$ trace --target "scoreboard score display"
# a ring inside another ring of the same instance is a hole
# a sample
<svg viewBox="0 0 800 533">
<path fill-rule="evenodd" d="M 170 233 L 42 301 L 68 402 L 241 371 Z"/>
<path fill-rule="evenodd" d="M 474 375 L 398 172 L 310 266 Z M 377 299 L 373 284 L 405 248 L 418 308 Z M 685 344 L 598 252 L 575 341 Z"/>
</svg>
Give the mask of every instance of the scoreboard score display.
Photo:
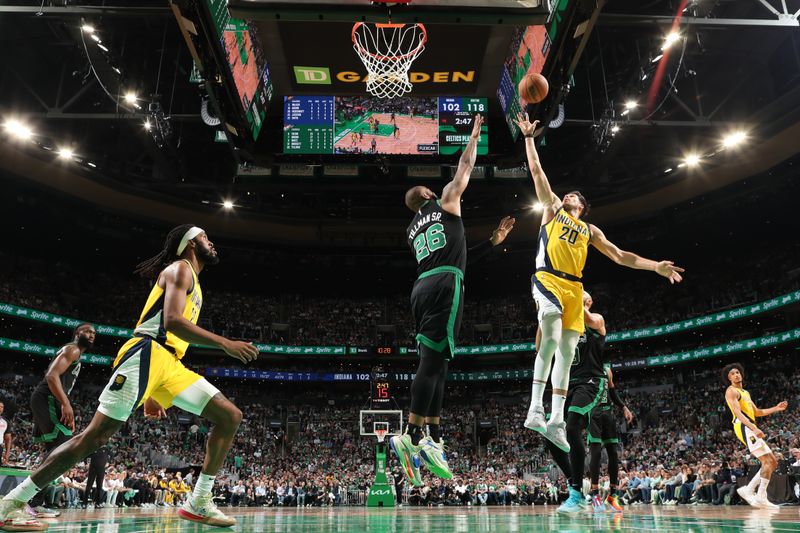
<svg viewBox="0 0 800 533">
<path fill-rule="evenodd" d="M 369 97 L 299 96 L 285 96 L 284 103 L 283 149 L 284 154 L 332 154 L 437 155 L 456 155 L 468 144 L 475 114 L 488 115 L 488 98 L 456 97 L 400 98 L 388 100 Z M 477 155 L 488 155 L 488 125 L 484 122 L 477 148 Z"/>
<path fill-rule="evenodd" d="M 383 408 L 387 406 L 391 403 L 392 399 L 389 379 L 390 375 L 388 372 L 373 370 L 371 374 L 371 400 L 374 408 Z"/>
</svg>

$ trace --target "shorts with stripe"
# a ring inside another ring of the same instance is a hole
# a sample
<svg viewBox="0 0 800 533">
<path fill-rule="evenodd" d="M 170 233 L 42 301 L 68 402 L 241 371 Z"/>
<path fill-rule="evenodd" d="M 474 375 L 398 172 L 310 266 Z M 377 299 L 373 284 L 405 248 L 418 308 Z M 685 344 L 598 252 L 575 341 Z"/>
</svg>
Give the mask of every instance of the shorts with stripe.
<svg viewBox="0 0 800 533">
<path fill-rule="evenodd" d="M 737 419 L 734 423 L 734 432 L 740 441 L 747 445 L 749 452 L 756 458 L 772 453 L 772 451 L 764 440 L 758 437 L 746 426 Z"/>
<path fill-rule="evenodd" d="M 587 435 L 587 440 L 588 444 L 598 443 L 603 445 L 620 443 L 615 419 L 612 412 L 610 403 L 595 407 L 591 412 Z"/>
<path fill-rule="evenodd" d="M 72 430 L 61 423 L 61 405 L 52 394 L 46 394 L 34 393 L 31 397 L 30 405 L 32 413 L 33 423 L 33 441 L 47 444 L 64 441 L 73 435 Z"/>
<path fill-rule="evenodd" d="M 585 333 L 583 302 L 583 287 L 582 282 L 563 279 L 548 272 L 538 271 L 531 278 L 533 298 L 536 304 L 539 323 L 543 317 L 551 315 L 560 315 L 562 319 L 562 329 L 576 331 L 581 334 Z"/>
<path fill-rule="evenodd" d="M 134 337 L 126 342 L 119 351 L 114 364 L 114 371 L 108 383 L 100 395 L 98 411 L 109 417 L 123 422 L 147 399 L 153 397 L 164 409 L 174 405 L 193 414 L 200 415 L 208 402 L 219 391 L 198 374 L 188 369 L 167 349 L 149 337 Z"/>
<path fill-rule="evenodd" d="M 411 308 L 417 331 L 416 339 L 418 343 L 422 344 L 438 352 L 449 351 L 448 358 L 452 359 L 455 348 L 455 341 L 460 331 L 463 308 L 463 274 L 457 269 L 433 272 L 440 269 L 433 269 L 432 274 L 424 273 L 414 284 L 411 295 Z M 451 267 L 438 267 L 442 269 Z"/>
</svg>

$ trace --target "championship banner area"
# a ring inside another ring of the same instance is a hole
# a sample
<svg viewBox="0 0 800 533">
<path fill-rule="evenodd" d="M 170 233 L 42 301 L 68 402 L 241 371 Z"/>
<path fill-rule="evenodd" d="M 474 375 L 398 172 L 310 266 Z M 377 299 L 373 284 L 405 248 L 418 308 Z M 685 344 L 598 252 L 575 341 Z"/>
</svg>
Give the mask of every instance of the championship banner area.
<svg viewBox="0 0 800 533">
<path fill-rule="evenodd" d="M 4 496 L 7 494 L 18 485 L 27 477 L 32 473 L 29 471 L 20 469 L 1 467 L 0 470 L 0 496 Z"/>
</svg>

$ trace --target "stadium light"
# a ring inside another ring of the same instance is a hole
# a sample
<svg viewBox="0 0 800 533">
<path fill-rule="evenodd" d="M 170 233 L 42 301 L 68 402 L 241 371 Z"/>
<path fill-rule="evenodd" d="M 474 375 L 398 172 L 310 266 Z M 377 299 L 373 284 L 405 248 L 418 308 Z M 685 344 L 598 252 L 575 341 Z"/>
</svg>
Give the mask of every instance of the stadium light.
<svg viewBox="0 0 800 533">
<path fill-rule="evenodd" d="M 152 125 L 149 119 L 146 119 L 143 125 L 145 130 L 150 131 L 152 127 Z"/>
<path fill-rule="evenodd" d="M 94 27 L 88 24 L 85 24 L 81 26 L 81 29 L 85 32 L 90 34 L 94 33 L 95 30 Z"/>
<path fill-rule="evenodd" d="M 93 33 L 92 32 L 91 37 L 95 42 L 100 43 L 102 42 L 98 35 L 97 35 Z"/>
<path fill-rule="evenodd" d="M 681 37 L 680 33 L 676 32 L 671 32 L 666 36 L 661 50 L 664 51 L 671 47 L 674 43 L 678 41 Z"/>
<path fill-rule="evenodd" d="M 699 164 L 701 159 L 699 155 L 694 153 L 687 154 L 684 159 L 684 162 L 687 167 L 694 167 Z"/>
<path fill-rule="evenodd" d="M 137 101 L 137 96 L 134 92 L 130 91 L 124 95 L 125 102 L 129 104 L 135 104 Z"/>
<path fill-rule="evenodd" d="M 723 139 L 723 144 L 722 142 L 724 148 L 729 148 L 737 146 L 743 143 L 747 139 L 747 135 L 744 131 L 738 130 L 727 134 Z"/>
<path fill-rule="evenodd" d="M 664 172 L 665 174 L 668 173 L 672 172 L 674 170 L 671 168 L 666 168 Z"/>
<path fill-rule="evenodd" d="M 58 154 L 59 158 L 67 160 L 71 160 L 73 158 L 74 154 L 74 153 L 71 149 L 67 147 L 63 147 L 58 150 Z"/>
<path fill-rule="evenodd" d="M 663 56 L 663 54 L 659 54 L 651 60 L 651 63 L 655 63 L 660 60 Z"/>
<path fill-rule="evenodd" d="M 625 102 L 624 106 L 625 110 L 630 111 L 634 109 L 638 106 L 638 103 L 634 100 L 629 100 Z"/>
<path fill-rule="evenodd" d="M 531 207 L 531 209 L 535 212 L 542 212 L 543 208 L 542 204 L 539 202 L 535 202 Z"/>
<path fill-rule="evenodd" d="M 101 49 L 106 52 L 109 52 L 109 49 L 103 45 L 99 43 L 96 45 Z"/>
<path fill-rule="evenodd" d="M 233 209 L 234 205 L 234 203 L 230 200 L 224 200 L 222 205 L 223 205 L 224 208 L 229 210 Z"/>
<path fill-rule="evenodd" d="M 612 134 L 613 134 L 617 133 L 620 129 L 620 127 L 616 124 L 612 126 L 610 130 Z"/>
<path fill-rule="evenodd" d="M 4 126 L 7 132 L 11 135 L 21 140 L 29 140 L 33 135 L 33 131 L 26 125 L 19 121 L 14 119 L 11 119 L 5 122 Z"/>
</svg>

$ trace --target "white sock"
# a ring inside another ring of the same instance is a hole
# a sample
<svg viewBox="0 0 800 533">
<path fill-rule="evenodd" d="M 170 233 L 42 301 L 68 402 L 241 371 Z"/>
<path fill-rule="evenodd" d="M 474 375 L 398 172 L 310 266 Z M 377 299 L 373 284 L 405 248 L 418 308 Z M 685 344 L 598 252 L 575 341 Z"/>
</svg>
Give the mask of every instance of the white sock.
<svg viewBox="0 0 800 533">
<path fill-rule="evenodd" d="M 209 494 L 213 489 L 214 481 L 216 476 L 210 476 L 202 472 L 199 476 L 192 493 L 192 498 L 198 497 Z"/>
<path fill-rule="evenodd" d="M 9 492 L 3 499 L 8 500 L 13 500 L 27 502 L 33 498 L 41 489 L 32 481 L 31 477 L 27 477 L 23 482 Z"/>
<path fill-rule="evenodd" d="M 534 379 L 532 386 L 531 402 L 530 406 L 530 410 L 532 410 L 536 407 L 543 407 L 543 398 L 545 387 L 545 383 L 535 381 Z"/>
<path fill-rule="evenodd" d="M 753 477 L 747 485 L 747 489 L 750 493 L 754 493 L 755 492 L 757 487 L 760 482 L 761 476 L 760 478 L 761 470 L 759 470 Z"/>
<path fill-rule="evenodd" d="M 551 416 L 548 423 L 552 424 L 556 424 L 562 422 L 564 418 L 563 414 L 566 397 L 562 395 L 553 393 L 552 398 L 552 409 Z"/>
<path fill-rule="evenodd" d="M 770 482 L 770 479 L 765 478 L 761 477 L 760 480 L 760 484 L 758 490 L 758 497 L 763 499 L 767 499 L 767 488 Z"/>
</svg>

